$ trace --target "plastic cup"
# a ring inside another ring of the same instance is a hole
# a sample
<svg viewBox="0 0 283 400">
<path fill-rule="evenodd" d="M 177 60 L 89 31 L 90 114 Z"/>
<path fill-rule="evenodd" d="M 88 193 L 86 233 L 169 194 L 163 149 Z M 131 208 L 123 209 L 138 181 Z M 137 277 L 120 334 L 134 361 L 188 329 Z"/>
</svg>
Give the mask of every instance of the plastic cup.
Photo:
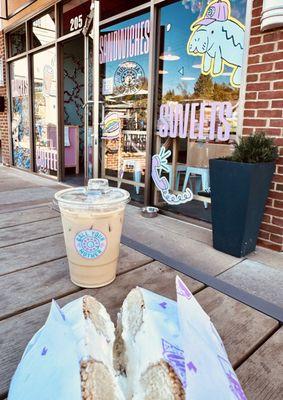
<svg viewBox="0 0 283 400">
<path fill-rule="evenodd" d="M 74 188 L 60 191 L 55 194 L 55 198 L 58 203 L 61 214 L 62 221 L 71 281 L 76 285 L 81 287 L 90 288 L 102 287 L 111 283 L 116 277 L 117 264 L 119 255 L 121 235 L 124 217 L 125 206 L 130 199 L 130 194 L 126 191 L 121 189 L 109 187 L 107 179 L 90 179 L 87 187 Z"/>
</svg>

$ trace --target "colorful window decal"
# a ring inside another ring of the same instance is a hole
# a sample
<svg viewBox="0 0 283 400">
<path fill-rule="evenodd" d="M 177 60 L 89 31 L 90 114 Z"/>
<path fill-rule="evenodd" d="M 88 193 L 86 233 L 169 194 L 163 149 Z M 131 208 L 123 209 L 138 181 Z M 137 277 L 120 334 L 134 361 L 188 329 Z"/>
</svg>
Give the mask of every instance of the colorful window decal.
<svg viewBox="0 0 283 400">
<path fill-rule="evenodd" d="M 239 113 L 241 111 L 239 103 L 245 40 L 245 25 L 247 0 L 182 0 L 163 5 L 160 10 L 158 73 L 156 95 L 157 113 L 156 117 L 155 146 L 156 150 L 152 160 L 152 178 L 156 187 L 153 205 L 211 223 L 211 207 L 209 161 L 214 158 L 229 157 L 233 151 L 237 136 Z M 190 195 L 185 195 L 190 189 Z"/>
<path fill-rule="evenodd" d="M 11 82 L 11 112 L 12 122 L 11 120 L 12 133 L 13 153 L 14 165 L 19 168 L 30 169 L 31 163 L 30 140 L 29 117 L 28 87 L 28 79 L 27 60 L 25 58 L 13 62 L 10 66 Z"/>
<path fill-rule="evenodd" d="M 109 112 L 105 117 L 104 119 L 103 126 L 103 134 L 102 138 L 105 139 L 109 140 L 116 139 L 118 138 L 121 132 L 121 117 L 122 116 L 117 113 L 113 112 Z"/>
<path fill-rule="evenodd" d="M 193 199 L 193 195 L 192 191 L 188 188 L 182 193 L 175 194 L 170 192 L 170 185 L 168 179 L 164 176 L 162 176 L 162 172 L 169 173 L 170 175 L 172 166 L 168 165 L 168 159 L 171 155 L 171 151 L 164 148 L 166 147 L 161 147 L 159 154 L 155 154 L 152 158 L 152 178 L 157 188 L 161 193 L 163 200 L 172 205 L 177 205 L 185 203 Z"/>
<path fill-rule="evenodd" d="M 191 26 L 191 34 L 188 41 L 187 48 L 188 54 L 202 58 L 201 65 L 201 72 L 205 75 L 210 75 L 214 77 L 222 75 L 224 71 L 225 65 L 231 67 L 232 71 L 230 77 L 230 84 L 234 87 L 239 87 L 241 83 L 242 64 L 243 60 L 244 39 L 245 29 L 242 23 L 231 15 L 231 6 L 229 0 L 217 1 L 208 4 L 201 18 L 197 19 Z"/>
</svg>

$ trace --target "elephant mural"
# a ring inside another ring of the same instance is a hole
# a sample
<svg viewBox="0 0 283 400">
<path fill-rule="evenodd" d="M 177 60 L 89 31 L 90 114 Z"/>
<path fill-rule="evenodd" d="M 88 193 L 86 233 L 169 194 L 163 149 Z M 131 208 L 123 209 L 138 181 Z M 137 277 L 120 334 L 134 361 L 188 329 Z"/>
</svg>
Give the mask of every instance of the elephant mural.
<svg viewBox="0 0 283 400">
<path fill-rule="evenodd" d="M 187 43 L 187 50 L 188 54 L 202 57 L 201 72 L 207 75 L 209 74 L 214 77 L 223 74 L 225 65 L 232 67 L 232 71 L 230 77 L 230 82 L 233 87 L 239 87 L 241 83 L 241 79 L 243 56 L 243 52 L 244 36 L 245 32 L 244 27 L 241 22 L 231 16 L 231 8 L 229 0 L 223 0 L 210 3 L 207 7 L 202 17 L 192 24 L 191 28 L 192 32 Z"/>
</svg>

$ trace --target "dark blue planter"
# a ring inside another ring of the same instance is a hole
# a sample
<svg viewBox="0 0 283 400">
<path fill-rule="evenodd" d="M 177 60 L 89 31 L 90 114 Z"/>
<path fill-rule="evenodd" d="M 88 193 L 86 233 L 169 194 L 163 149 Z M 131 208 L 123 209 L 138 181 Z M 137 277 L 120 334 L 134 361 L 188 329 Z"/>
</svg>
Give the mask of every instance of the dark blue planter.
<svg viewBox="0 0 283 400">
<path fill-rule="evenodd" d="M 213 247 L 222 252 L 238 257 L 242 257 L 255 250 L 257 239 L 270 186 L 273 174 L 275 170 L 275 162 L 250 164 L 248 163 L 240 163 L 218 159 L 211 159 L 210 164 L 211 204 L 213 233 Z"/>
</svg>

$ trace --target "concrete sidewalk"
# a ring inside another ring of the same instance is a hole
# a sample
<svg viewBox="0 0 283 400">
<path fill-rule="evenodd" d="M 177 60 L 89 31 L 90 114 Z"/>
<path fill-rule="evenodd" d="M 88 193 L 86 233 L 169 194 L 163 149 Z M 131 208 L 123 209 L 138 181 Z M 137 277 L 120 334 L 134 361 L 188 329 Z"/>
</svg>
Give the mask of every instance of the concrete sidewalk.
<svg viewBox="0 0 283 400">
<path fill-rule="evenodd" d="M 123 235 L 152 251 L 161 253 L 165 257 L 176 260 L 208 276 L 214 277 L 226 284 L 230 284 L 237 288 L 241 289 L 245 292 L 258 297 L 276 306 L 283 307 L 283 254 L 258 247 L 255 252 L 246 257 L 241 259 L 230 256 L 212 248 L 212 233 L 210 229 L 161 215 L 153 219 L 146 219 L 142 217 L 139 208 L 129 205 L 127 207 Z M 0 171 L 0 213 L 6 213 L 13 210 L 26 210 L 37 204 L 50 204 L 55 192 L 65 187 L 55 181 L 14 169 L 1 166 Z M 34 215 L 33 221 L 36 222 L 38 216 Z M 31 223 L 31 215 L 28 219 Z M 25 215 L 23 212 L 23 220 Z"/>
<path fill-rule="evenodd" d="M 256 251 L 244 258 L 238 258 L 219 252 L 212 247 L 212 230 L 161 215 L 153 219 L 146 219 L 142 217 L 138 208 L 134 207 L 127 208 L 124 230 L 125 235 L 153 249 L 162 253 L 171 258 L 186 263 L 191 267 L 204 273 L 218 278 L 222 281 L 230 284 L 251 294 L 259 297 L 273 304 L 283 308 L 283 254 L 259 247 L 257 247 Z"/>
</svg>

